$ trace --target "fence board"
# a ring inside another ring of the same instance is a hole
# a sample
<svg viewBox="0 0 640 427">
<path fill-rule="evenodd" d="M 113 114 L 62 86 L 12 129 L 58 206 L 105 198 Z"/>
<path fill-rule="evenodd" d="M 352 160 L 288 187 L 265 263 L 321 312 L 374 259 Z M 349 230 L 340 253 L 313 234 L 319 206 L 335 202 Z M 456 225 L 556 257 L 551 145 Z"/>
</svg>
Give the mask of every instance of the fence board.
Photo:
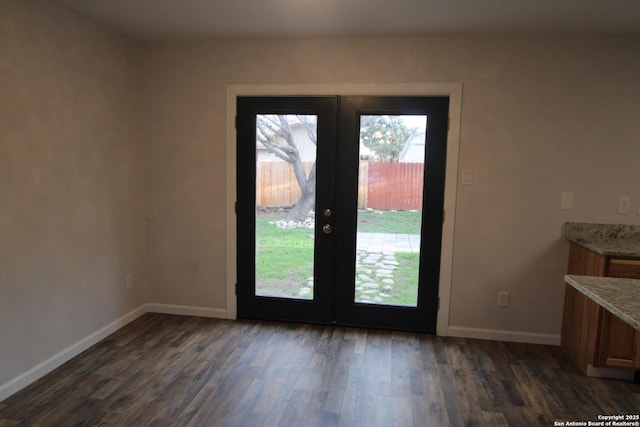
<svg viewBox="0 0 640 427">
<path fill-rule="evenodd" d="M 368 190 L 367 207 L 372 209 L 389 210 L 422 210 L 422 204 L 424 163 L 402 163 L 380 162 L 370 162 L 368 170 Z"/>
<path fill-rule="evenodd" d="M 290 206 L 295 204 L 300 197 L 301 191 L 294 174 L 293 168 L 289 163 L 277 161 L 275 162 L 257 162 L 256 177 L 256 206 Z M 307 176 L 314 162 L 303 162 Z"/>
<path fill-rule="evenodd" d="M 358 207 L 362 209 L 367 208 L 385 210 L 422 210 L 422 200 L 424 163 L 360 162 L 359 175 Z M 256 200 L 257 206 L 290 206 L 296 203 L 300 196 L 301 192 L 294 175 L 291 165 L 285 162 L 257 162 Z M 313 162 L 304 162 L 304 166 L 307 173 L 312 167 Z"/>
</svg>

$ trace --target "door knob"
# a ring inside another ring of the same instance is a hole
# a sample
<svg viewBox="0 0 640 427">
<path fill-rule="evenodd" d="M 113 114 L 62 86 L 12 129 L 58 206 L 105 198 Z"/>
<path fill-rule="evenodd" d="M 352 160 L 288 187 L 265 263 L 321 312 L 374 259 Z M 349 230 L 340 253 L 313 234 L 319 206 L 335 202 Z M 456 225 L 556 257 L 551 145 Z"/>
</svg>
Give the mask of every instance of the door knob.
<svg viewBox="0 0 640 427">
<path fill-rule="evenodd" d="M 325 209 L 323 213 L 326 218 L 331 217 L 332 213 L 331 209 L 327 208 L 328 209 Z"/>
<path fill-rule="evenodd" d="M 325 234 L 330 234 L 332 232 L 332 228 L 330 224 L 325 224 L 322 229 Z"/>
</svg>

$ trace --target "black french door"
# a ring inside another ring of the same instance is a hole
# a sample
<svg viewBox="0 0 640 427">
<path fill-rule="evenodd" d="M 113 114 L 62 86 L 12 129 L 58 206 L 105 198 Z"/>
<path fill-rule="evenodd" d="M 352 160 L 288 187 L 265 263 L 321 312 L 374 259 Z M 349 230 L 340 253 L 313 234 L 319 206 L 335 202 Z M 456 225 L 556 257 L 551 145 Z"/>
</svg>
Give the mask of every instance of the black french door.
<svg viewBox="0 0 640 427">
<path fill-rule="evenodd" d="M 420 331 L 435 333 L 438 304 L 438 290 L 442 228 L 449 97 L 430 97 L 316 96 L 310 97 L 238 97 L 237 104 L 237 276 L 238 317 L 295 321 Z"/>
</svg>

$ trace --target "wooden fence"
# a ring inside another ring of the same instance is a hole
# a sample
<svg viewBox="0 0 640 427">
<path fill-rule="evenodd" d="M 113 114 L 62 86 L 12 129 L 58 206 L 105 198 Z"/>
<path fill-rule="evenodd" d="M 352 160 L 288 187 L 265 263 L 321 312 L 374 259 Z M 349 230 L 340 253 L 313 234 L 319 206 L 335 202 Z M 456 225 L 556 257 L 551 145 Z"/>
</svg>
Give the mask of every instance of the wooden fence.
<svg viewBox="0 0 640 427">
<path fill-rule="evenodd" d="M 385 210 L 422 210 L 423 177 L 424 163 L 363 162 L 361 169 L 366 169 L 366 173 L 361 170 L 359 181 L 360 185 L 364 187 L 366 178 L 367 196 L 366 201 L 359 200 L 359 208 L 367 208 Z M 364 190 L 358 193 L 365 194 Z"/>
<path fill-rule="evenodd" d="M 424 164 L 420 163 L 362 162 L 359 171 L 359 187 L 358 208 L 363 209 L 367 208 L 385 210 L 420 210 L 422 206 Z M 257 166 L 257 188 L 256 200 L 257 206 L 289 206 L 295 204 L 299 198 L 301 193 L 291 166 L 285 162 L 259 162 Z M 312 166 L 312 162 L 305 162 L 304 166 L 307 173 Z"/>
</svg>

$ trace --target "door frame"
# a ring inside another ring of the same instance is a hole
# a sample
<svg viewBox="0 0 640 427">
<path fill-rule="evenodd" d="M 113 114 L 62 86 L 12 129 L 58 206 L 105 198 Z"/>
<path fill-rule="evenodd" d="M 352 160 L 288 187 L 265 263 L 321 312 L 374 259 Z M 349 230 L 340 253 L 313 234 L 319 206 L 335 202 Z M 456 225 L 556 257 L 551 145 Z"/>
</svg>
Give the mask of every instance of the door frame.
<svg viewBox="0 0 640 427">
<path fill-rule="evenodd" d="M 359 96 L 449 96 L 449 126 L 447 142 L 447 158 L 445 182 L 444 219 L 442 234 L 439 292 L 440 303 L 437 318 L 436 334 L 442 336 L 448 335 L 449 322 L 455 218 L 457 190 L 462 91 L 462 83 L 418 83 L 414 84 L 358 84 L 244 85 L 228 85 L 226 92 L 226 184 L 225 212 L 226 219 L 226 318 L 233 319 L 237 318 L 236 277 L 237 240 L 235 207 L 236 201 L 236 133 L 235 124 L 237 96 L 329 96 L 333 95 L 344 96 L 354 95 Z"/>
</svg>

